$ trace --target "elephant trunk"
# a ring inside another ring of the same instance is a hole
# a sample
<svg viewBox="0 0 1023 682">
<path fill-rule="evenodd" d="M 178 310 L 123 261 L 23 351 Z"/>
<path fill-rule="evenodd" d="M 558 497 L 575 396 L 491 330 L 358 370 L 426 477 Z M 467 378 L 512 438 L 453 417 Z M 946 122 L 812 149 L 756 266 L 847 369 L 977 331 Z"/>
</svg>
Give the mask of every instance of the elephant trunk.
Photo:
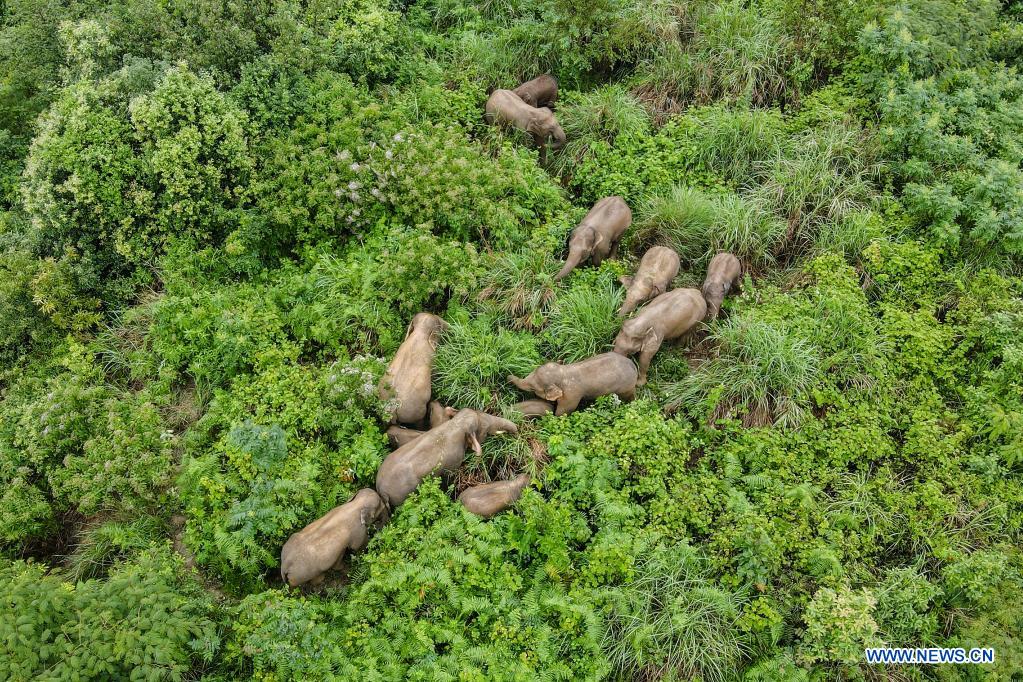
<svg viewBox="0 0 1023 682">
<path fill-rule="evenodd" d="M 531 391 L 527 384 L 526 380 L 509 374 L 506 378 L 507 380 L 521 390 L 526 391 Z"/>
<path fill-rule="evenodd" d="M 623 303 L 618 312 L 618 317 L 625 317 L 634 310 L 635 310 L 638 305 L 638 298 L 627 294 Z"/>
<path fill-rule="evenodd" d="M 557 275 L 554 277 L 554 281 L 558 281 L 564 278 L 582 262 L 584 258 L 584 253 L 580 250 L 574 250 L 570 249 L 569 255 L 564 265 Z"/>
</svg>

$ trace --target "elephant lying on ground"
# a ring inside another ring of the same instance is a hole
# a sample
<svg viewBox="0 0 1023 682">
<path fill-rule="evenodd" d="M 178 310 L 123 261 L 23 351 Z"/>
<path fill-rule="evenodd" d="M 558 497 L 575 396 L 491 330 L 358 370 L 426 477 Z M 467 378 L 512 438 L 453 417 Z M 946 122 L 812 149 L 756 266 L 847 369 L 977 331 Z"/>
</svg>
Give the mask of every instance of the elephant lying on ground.
<svg viewBox="0 0 1023 682">
<path fill-rule="evenodd" d="M 446 323 L 435 314 L 419 313 L 412 318 L 405 339 L 396 353 L 380 383 L 379 394 L 383 400 L 397 399 L 397 407 L 392 418 L 392 422 L 420 425 L 426 416 L 431 394 L 432 366 L 440 333 L 447 327 Z"/>
<path fill-rule="evenodd" d="M 391 425 L 386 432 L 389 443 L 392 448 L 398 448 L 414 440 L 427 432 L 420 430 L 407 428 L 396 425 Z"/>
<path fill-rule="evenodd" d="M 531 477 L 527 474 L 522 474 L 513 479 L 500 481 L 474 486 L 466 489 L 459 495 L 458 500 L 468 511 L 484 518 L 490 518 L 511 506 L 518 500 L 525 487 L 529 484 Z"/>
<path fill-rule="evenodd" d="M 639 384 L 645 384 L 647 379 L 647 370 L 652 359 L 664 341 L 681 337 L 704 319 L 707 307 L 701 292 L 695 289 L 677 289 L 658 296 L 634 317 L 624 322 L 623 326 L 614 343 L 614 352 L 623 356 L 628 356 L 638 352 Z"/>
<path fill-rule="evenodd" d="M 545 74 L 523 83 L 512 91 L 524 102 L 532 107 L 549 108 L 557 101 L 558 83 L 551 75 Z"/>
<path fill-rule="evenodd" d="M 375 490 L 365 487 L 346 503 L 333 509 L 322 517 L 289 537 L 281 552 L 281 576 L 286 583 L 294 587 L 311 581 L 315 583 L 322 582 L 323 574 L 332 568 L 339 568 L 347 551 L 363 549 L 368 541 L 368 533 L 371 526 L 380 527 L 388 521 L 388 512 L 382 500 Z"/>
<path fill-rule="evenodd" d="M 546 400 L 530 399 L 515 404 L 510 408 L 519 413 L 525 418 L 532 418 L 541 417 L 554 411 L 554 405 Z"/>
<path fill-rule="evenodd" d="M 481 442 L 491 435 L 508 432 L 517 433 L 517 426 L 509 420 L 470 409 L 463 409 L 442 425 L 432 429 L 388 455 L 377 471 L 376 490 L 390 509 L 397 507 L 409 496 L 428 475 L 455 473 L 462 463 L 467 448 L 471 446 L 478 454 L 482 454 Z"/>
<path fill-rule="evenodd" d="M 397 448 L 410 442 L 427 432 L 422 430 L 407 428 L 392 424 L 387 430 L 388 441 L 392 447 Z M 429 425 L 431 429 L 436 427 L 448 421 L 458 412 L 454 408 L 442 406 L 438 401 L 431 401 L 429 405 Z"/>
<path fill-rule="evenodd" d="M 509 376 L 508 380 L 522 390 L 532 392 L 547 400 L 557 402 L 555 415 L 559 416 L 574 411 L 582 399 L 590 399 L 613 393 L 627 401 L 634 399 L 637 376 L 636 366 L 621 354 L 605 353 L 574 364 L 546 363 L 524 378 Z"/>
<path fill-rule="evenodd" d="M 552 148 L 558 149 L 566 143 L 565 133 L 550 109 L 530 106 L 511 90 L 498 89 L 493 92 L 485 105 L 487 123 L 514 127 L 532 136 L 535 145 L 541 147 L 550 142 Z"/>
<path fill-rule="evenodd" d="M 554 279 L 559 281 L 582 263 L 588 260 L 598 267 L 605 258 L 616 255 L 618 244 L 622 235 L 632 222 L 632 211 L 621 197 L 612 196 L 599 199 L 572 233 L 569 240 L 569 252 L 564 266 Z"/>
<path fill-rule="evenodd" d="M 707 303 L 707 313 L 708 319 L 712 320 L 717 318 L 723 300 L 739 277 L 741 273 L 741 266 L 739 260 L 733 255 L 729 253 L 718 253 L 710 261 L 706 278 L 702 286 L 702 294 Z"/>
<path fill-rule="evenodd" d="M 625 300 L 618 315 L 624 317 L 634 310 L 638 305 L 667 291 L 669 285 L 678 273 L 680 266 L 680 260 L 678 254 L 670 248 L 661 246 L 655 246 L 648 250 L 643 256 L 634 277 L 624 276 L 619 279 L 627 289 Z"/>
</svg>

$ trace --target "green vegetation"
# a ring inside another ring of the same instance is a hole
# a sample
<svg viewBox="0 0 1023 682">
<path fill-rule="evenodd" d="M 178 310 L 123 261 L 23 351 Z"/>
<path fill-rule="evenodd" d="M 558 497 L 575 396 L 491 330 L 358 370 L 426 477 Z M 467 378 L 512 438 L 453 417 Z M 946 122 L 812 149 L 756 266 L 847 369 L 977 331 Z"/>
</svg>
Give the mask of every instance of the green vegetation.
<svg viewBox="0 0 1023 682">
<path fill-rule="evenodd" d="M 6 0 L 0 10 L 0 679 L 681 680 L 767 682 L 826 680 L 1017 680 L 1023 665 L 1023 6 L 1007 0 L 653 1 L 282 0 L 278 2 Z M 433 396 L 448 405 L 501 413 L 524 396 L 505 380 L 548 360 L 573 361 L 608 350 L 618 329 L 623 276 L 653 243 L 674 247 L 683 261 L 675 286 L 700 286 L 709 257 L 722 248 L 740 257 L 745 273 L 717 318 L 681 344 L 664 344 L 634 403 L 606 396 L 570 415 L 521 424 L 519 437 L 493 437 L 451 482 L 428 479 L 327 583 L 305 591 L 283 587 L 277 568 L 284 540 L 373 481 L 388 448 L 378 382 L 415 312 L 432 311 L 447 320 L 434 366 Z M 556 114 L 569 139 L 560 151 L 532 149 L 524 135 L 485 125 L 486 95 L 545 72 L 559 79 Z M 599 197 L 620 194 L 635 212 L 618 257 L 554 282 L 568 233 Z M 864 646 L 994 646 L 995 664 L 885 668 L 865 663 Z M 484 522 L 453 501 L 463 487 L 524 472 L 534 480 L 513 509 Z"/>
</svg>

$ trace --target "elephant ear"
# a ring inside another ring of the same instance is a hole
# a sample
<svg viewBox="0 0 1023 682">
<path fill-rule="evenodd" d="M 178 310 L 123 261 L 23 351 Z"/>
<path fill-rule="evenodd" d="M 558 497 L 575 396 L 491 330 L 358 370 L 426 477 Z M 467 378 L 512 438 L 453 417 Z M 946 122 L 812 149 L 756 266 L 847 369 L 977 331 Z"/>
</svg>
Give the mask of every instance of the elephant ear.
<svg viewBox="0 0 1023 682">
<path fill-rule="evenodd" d="M 563 395 L 563 391 L 559 386 L 555 385 L 550 386 L 545 388 L 544 394 L 544 398 L 550 401 L 556 401 L 561 399 Z"/>
<path fill-rule="evenodd" d="M 482 456 L 482 448 L 477 436 L 475 430 L 469 430 L 466 435 L 466 442 L 468 447 L 471 447 L 478 456 Z"/>
<path fill-rule="evenodd" d="M 644 352 L 649 345 L 656 344 L 657 340 L 656 333 L 653 326 L 649 326 L 642 336 L 643 340 L 640 347 L 640 352 Z"/>
</svg>

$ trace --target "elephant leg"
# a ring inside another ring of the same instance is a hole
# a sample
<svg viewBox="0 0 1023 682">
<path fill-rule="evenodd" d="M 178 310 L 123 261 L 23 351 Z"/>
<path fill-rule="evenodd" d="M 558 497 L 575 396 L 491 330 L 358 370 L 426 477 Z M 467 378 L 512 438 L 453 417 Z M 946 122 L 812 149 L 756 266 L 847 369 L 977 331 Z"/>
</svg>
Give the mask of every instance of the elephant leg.
<svg viewBox="0 0 1023 682">
<path fill-rule="evenodd" d="M 594 267 L 599 267 L 603 261 L 605 257 L 605 255 L 599 251 L 594 251 L 591 257 L 591 262 Z"/>
<path fill-rule="evenodd" d="M 638 357 L 637 362 L 639 373 L 637 385 L 645 385 L 647 381 L 647 371 L 654 356 L 659 349 L 660 343 L 656 346 L 652 347 L 647 346 L 643 348 Z"/>
<path fill-rule="evenodd" d="M 622 391 L 615 394 L 624 402 L 632 402 L 635 398 L 636 393 L 634 388 L 626 391 Z"/>
<path fill-rule="evenodd" d="M 572 412 L 576 410 L 581 400 L 581 396 L 574 394 L 565 394 L 557 402 L 555 416 L 561 416 Z"/>
<path fill-rule="evenodd" d="M 620 240 L 615 240 L 612 244 L 609 253 L 609 258 L 613 259 L 617 257 L 619 248 Z"/>
</svg>

